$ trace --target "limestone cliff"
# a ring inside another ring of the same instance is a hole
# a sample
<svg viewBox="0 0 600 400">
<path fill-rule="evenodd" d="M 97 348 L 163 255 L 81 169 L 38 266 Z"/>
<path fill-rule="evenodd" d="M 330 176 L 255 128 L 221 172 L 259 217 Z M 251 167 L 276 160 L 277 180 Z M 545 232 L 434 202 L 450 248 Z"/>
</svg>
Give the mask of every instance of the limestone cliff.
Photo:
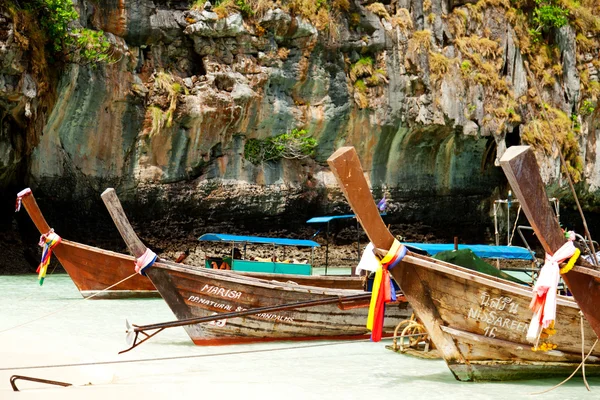
<svg viewBox="0 0 600 400">
<path fill-rule="evenodd" d="M 593 207 L 600 183 L 596 121 L 599 10 L 592 0 L 569 5 L 569 23 L 533 39 L 527 29 L 535 1 L 484 0 L 476 1 L 439 0 L 223 1 L 218 6 L 198 2 L 158 0 L 78 1 L 79 25 L 105 32 L 112 45 L 112 64 L 43 63 L 27 16 L 15 1 L 13 7 L 0 7 L 0 182 L 7 207 L 19 187 L 30 185 L 48 207 L 67 212 L 51 214 L 53 221 L 90 219 L 95 224 L 104 218 L 97 197 L 108 186 L 114 186 L 138 222 L 161 221 L 170 227 L 164 235 L 197 233 L 210 228 L 266 231 L 300 223 L 312 215 L 348 210 L 324 161 L 340 145 L 355 145 L 377 196 L 385 192 L 390 200 L 390 223 L 422 222 L 430 226 L 453 227 L 446 235 L 460 234 L 472 238 L 490 229 L 490 199 L 506 190 L 504 177 L 495 163 L 507 146 L 528 142 L 536 147 L 546 182 L 557 189 L 562 181 L 556 152 L 563 151 L 588 205 Z M 253 164 L 245 156 L 245 147 L 250 139 L 264 139 L 303 128 L 318 142 L 313 158 L 279 160 Z M 91 229 L 62 222 L 66 228 L 87 234 Z"/>
</svg>

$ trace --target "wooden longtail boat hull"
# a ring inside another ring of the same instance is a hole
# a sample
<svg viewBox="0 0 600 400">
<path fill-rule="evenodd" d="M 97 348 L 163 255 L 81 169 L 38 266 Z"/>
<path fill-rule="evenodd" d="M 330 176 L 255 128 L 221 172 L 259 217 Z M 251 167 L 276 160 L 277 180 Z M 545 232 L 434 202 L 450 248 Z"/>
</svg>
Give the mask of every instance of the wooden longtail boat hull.
<svg viewBox="0 0 600 400">
<path fill-rule="evenodd" d="M 361 290 L 340 289 L 301 285 L 294 282 L 281 282 L 270 279 L 259 279 L 231 271 L 195 268 L 158 259 L 146 272 L 168 305 L 179 320 L 212 316 L 219 313 L 235 312 L 272 306 L 281 306 L 308 301 L 338 299 L 365 293 Z M 254 314 L 217 321 L 207 324 L 183 325 L 186 331 L 196 345 L 211 345 L 280 340 L 338 339 L 355 338 L 367 335 L 366 322 L 369 300 L 349 304 L 344 303 L 344 310 L 332 303 L 308 308 L 287 309 L 273 313 Z M 102 197 L 118 229 L 131 252 L 138 258 L 148 250 L 133 230 L 113 189 L 106 189 Z M 412 311 L 402 297 L 395 305 L 390 305 L 387 310 L 388 322 L 386 332 L 392 333 L 397 323 L 411 315 Z M 322 277 L 315 280 L 323 283 L 329 281 Z"/>
<path fill-rule="evenodd" d="M 467 381 L 511 380 L 555 376 L 568 376 L 581 361 L 581 341 L 579 308 L 573 300 L 565 297 L 559 297 L 557 309 L 556 334 L 546 339 L 558 347 L 551 351 L 532 351 L 532 345 L 526 341 L 526 334 L 532 314 L 528 307 L 531 300 L 531 289 L 499 278 L 495 278 L 448 263 L 408 252 L 402 262 L 390 271 L 399 285 L 412 307 L 430 335 L 431 339 L 457 379 Z M 394 238 L 384 224 L 375 205 L 355 150 L 351 148 L 341 148 L 330 157 L 328 162 L 349 202 L 371 241 L 378 248 L 387 251 L 392 245 Z M 586 374 L 600 374 L 600 352 L 595 351 L 586 362 Z M 596 337 L 589 323 L 584 320 L 585 350 L 589 350 Z"/>
<path fill-rule="evenodd" d="M 73 281 L 83 297 L 87 298 L 93 295 L 92 299 L 112 299 L 161 297 L 149 279 L 138 274 L 106 291 L 107 288 L 128 277 L 135 272 L 133 268 L 135 261 L 133 257 L 69 241 L 63 240 L 53 252 L 61 263 L 67 273 Z"/>
<path fill-rule="evenodd" d="M 233 272 L 204 269 L 193 269 L 160 262 L 149 268 L 148 275 L 178 319 L 185 319 L 208 316 L 220 313 L 336 297 L 341 297 L 365 293 L 360 290 L 336 289 L 321 288 L 247 277 Z M 199 324 L 183 327 L 196 345 L 217 345 L 280 340 L 343 339 L 354 339 L 368 335 L 365 327 L 368 310 L 368 300 L 352 305 L 351 309 L 341 309 L 335 304 L 234 318 L 207 324 Z M 412 311 L 405 301 L 388 306 L 386 312 L 387 320 L 386 333 L 392 333 L 397 323 L 410 317 Z"/>
<path fill-rule="evenodd" d="M 531 298 L 530 288 L 501 279 L 475 273 L 451 264 L 432 260 L 422 256 L 410 255 L 391 271 L 394 278 L 399 282 L 409 302 L 429 333 L 432 340 L 457 379 L 463 381 L 528 379 L 553 376 L 568 376 L 581 361 L 581 340 L 579 308 L 573 300 L 562 296 L 558 300 L 556 325 L 557 333 L 546 340 L 557 345 L 557 349 L 550 351 L 532 351 L 533 345 L 525 339 L 531 316 L 529 305 Z M 586 373 L 600 374 L 600 351 L 596 351 L 586 362 Z M 585 350 L 589 350 L 597 338 L 590 325 L 584 320 Z"/>
<path fill-rule="evenodd" d="M 107 288 L 129 277 L 134 271 L 135 260 L 133 257 L 66 240 L 63 239 L 53 250 L 53 255 L 55 255 L 71 278 L 84 298 L 94 296 L 93 299 L 103 299 L 137 297 L 160 297 L 151 281 L 147 278 L 137 274 L 121 283 L 107 290 Z M 32 193 L 23 197 L 22 202 L 26 210 L 40 233 L 45 234 L 51 230 L 41 212 Z"/>
<path fill-rule="evenodd" d="M 123 282 L 107 290 L 107 288 L 131 276 L 134 272 L 135 257 L 109 251 L 63 239 L 60 244 L 54 248 L 53 252 L 84 298 L 101 299 L 110 299 L 160 297 L 159 293 L 148 278 L 137 274 Z M 246 273 L 240 272 L 240 274 L 258 278 L 279 281 L 290 281 L 303 285 L 331 288 L 358 290 L 362 289 L 363 281 L 358 277 L 326 276 L 307 276 L 276 274 Z M 29 194 L 23 198 L 23 205 L 40 233 L 48 233 L 50 229 L 33 195 Z"/>
</svg>

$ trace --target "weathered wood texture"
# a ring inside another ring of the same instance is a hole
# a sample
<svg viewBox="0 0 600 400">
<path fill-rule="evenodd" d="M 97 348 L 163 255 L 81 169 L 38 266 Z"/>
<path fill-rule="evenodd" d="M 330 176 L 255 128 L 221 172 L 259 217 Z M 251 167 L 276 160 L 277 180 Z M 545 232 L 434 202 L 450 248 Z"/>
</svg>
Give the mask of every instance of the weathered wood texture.
<svg viewBox="0 0 600 400">
<path fill-rule="evenodd" d="M 112 188 L 107 188 L 101 195 L 102 198 L 116 226 L 131 252 L 137 258 L 141 257 L 147 249 L 145 245 L 141 241 L 131 226 L 128 219 L 125 214 L 123 209 L 114 189 Z"/>
<path fill-rule="evenodd" d="M 541 376 L 562 375 L 567 368 L 575 369 L 580 360 L 580 348 L 578 344 L 579 321 L 578 308 L 574 301 L 563 297 L 559 297 L 557 313 L 557 334 L 550 337 L 549 341 L 558 345 L 557 350 L 549 352 L 533 352 L 526 340 L 526 332 L 531 316 L 528 306 L 531 296 L 529 288 L 498 278 L 492 277 L 448 263 L 408 252 L 402 262 L 391 271 L 417 315 L 429 333 L 433 342 L 458 380 L 483 380 L 523 379 Z M 346 192 L 350 193 L 349 184 L 367 185 L 366 181 L 359 182 L 357 176 L 362 177 L 362 169 L 353 149 L 346 149 L 336 152 L 328 161 Z M 383 224 L 374 223 L 364 217 L 359 219 L 370 238 L 386 237 L 380 230 L 388 230 Z M 364 208 L 374 204 L 372 197 L 368 199 L 350 194 L 348 199 L 355 213 L 360 216 Z M 593 331 L 586 321 L 586 345 L 588 349 L 595 338 Z M 596 352 L 589 364 L 600 364 L 600 353 Z M 388 250 L 381 240 L 376 246 Z M 345 180 L 350 175 L 354 177 L 352 181 Z M 590 372 L 597 372 L 598 368 L 590 368 Z"/>
<path fill-rule="evenodd" d="M 561 229 L 556 215 L 550 207 L 544 185 L 540 175 L 537 163 L 534 155 L 530 150 L 529 146 L 513 146 L 508 148 L 502 157 L 500 163 L 512 189 L 519 200 L 519 204 L 537 235 L 545 251 L 550 254 L 554 254 L 566 241 Z"/>
<path fill-rule="evenodd" d="M 555 214 L 550 208 L 544 184 L 540 175 L 535 156 L 529 146 L 514 146 L 509 148 L 501 158 L 500 163 L 508 179 L 510 186 L 515 193 L 525 214 L 533 228 L 545 251 L 550 254 L 554 254 L 566 241 Z M 584 314 L 598 336 L 600 335 L 600 282 L 594 269 L 578 268 L 562 276 Z"/>
<path fill-rule="evenodd" d="M 253 278 L 250 274 L 191 267 L 159 259 L 147 271 L 148 275 L 179 320 L 209 316 L 218 313 L 230 312 L 261 307 L 273 306 L 331 297 L 344 297 L 365 292 L 347 289 L 349 280 L 353 286 L 360 282 L 360 278 L 347 279 L 336 277 L 304 277 L 292 275 L 280 275 L 264 274 L 265 279 Z M 343 310 L 334 305 L 326 305 L 310 308 L 255 315 L 224 320 L 216 323 L 189 325 L 184 328 L 194 343 L 201 345 L 227 344 L 258 341 L 351 338 L 367 334 L 366 321 L 369 305 L 366 301 Z M 102 197 L 118 229 L 131 251 L 141 255 L 147 250 L 133 230 L 114 191 L 106 190 Z M 388 308 L 386 332 L 391 334 L 397 323 L 410 317 L 412 311 L 404 300 Z M 306 286 L 298 283 L 312 284 L 321 286 Z"/>
<path fill-rule="evenodd" d="M 134 273 L 135 258 L 131 256 L 109 251 L 63 239 L 53 252 L 84 298 L 101 299 L 160 297 L 159 293 L 149 279 L 138 274 L 108 290 L 104 290 Z M 288 281 L 309 286 L 359 290 L 362 288 L 362 280 L 357 277 L 321 276 L 296 276 L 277 274 L 269 274 L 247 273 L 246 275 L 276 281 Z M 33 195 L 27 195 L 23 200 L 23 205 L 40 233 L 48 233 L 50 228 L 42 214 Z"/>
<path fill-rule="evenodd" d="M 243 276 L 232 272 L 206 269 L 191 269 L 158 262 L 148 270 L 148 274 L 178 319 L 185 319 L 209 316 L 214 314 L 334 297 L 342 297 L 365 293 L 360 291 L 320 288 L 293 284 L 285 282 L 275 282 Z M 368 333 L 365 326 L 368 310 L 368 300 L 359 304 L 355 304 L 349 309 L 341 309 L 334 304 L 301 309 L 261 314 L 223 320 L 214 323 L 193 325 L 183 327 L 191 338 L 197 345 L 213 345 L 280 340 L 347 339 L 361 337 Z M 391 335 L 397 323 L 410 317 L 412 311 L 406 302 L 399 302 L 386 308 L 386 333 Z"/>
<path fill-rule="evenodd" d="M 267 280 L 282 282 L 290 282 L 296 284 L 308 286 L 314 286 L 323 288 L 340 289 L 363 290 L 363 278 L 356 276 L 335 276 L 331 275 L 325 276 L 307 276 L 301 275 L 279 274 L 245 272 L 235 271 L 237 274 Z"/>
<path fill-rule="evenodd" d="M 54 248 L 53 253 L 61 263 L 83 296 L 88 297 L 94 295 L 93 299 L 139 297 L 158 297 L 159 295 L 150 280 L 143 276 L 137 275 L 108 290 L 104 290 L 134 273 L 134 258 L 117 253 L 104 250 L 63 239 L 60 244 Z M 50 228 L 42 214 L 33 195 L 33 193 L 24 197 L 22 201 L 25 208 L 40 233 L 45 234 L 49 232 Z"/>
<path fill-rule="evenodd" d="M 565 297 L 560 297 L 557 309 L 557 334 L 548 338 L 550 342 L 559 345 L 554 352 L 533 352 L 525 337 L 532 313 L 528 308 L 531 296 L 529 288 L 497 278 L 491 278 L 451 264 L 421 256 L 409 256 L 390 272 L 398 280 L 406 297 L 428 332 L 436 332 L 431 338 L 457 379 L 470 381 L 482 380 L 527 379 L 543 376 L 562 375 L 567 364 L 573 371 L 581 360 L 580 349 L 580 331 L 579 310 L 575 302 Z M 590 348 L 596 337 L 590 325 L 584 320 L 586 349 Z M 600 361 L 600 349 L 589 364 L 597 365 Z M 507 368 L 508 364 L 518 365 L 519 369 Z M 463 332 L 470 336 L 458 335 L 453 332 Z"/>
<path fill-rule="evenodd" d="M 372 243 L 378 248 L 385 249 L 389 249 L 394 241 L 394 238 L 386 227 L 375 204 L 369 187 L 363 173 L 357 153 L 353 147 L 342 147 L 329 157 L 327 161 L 349 203 Z"/>
</svg>

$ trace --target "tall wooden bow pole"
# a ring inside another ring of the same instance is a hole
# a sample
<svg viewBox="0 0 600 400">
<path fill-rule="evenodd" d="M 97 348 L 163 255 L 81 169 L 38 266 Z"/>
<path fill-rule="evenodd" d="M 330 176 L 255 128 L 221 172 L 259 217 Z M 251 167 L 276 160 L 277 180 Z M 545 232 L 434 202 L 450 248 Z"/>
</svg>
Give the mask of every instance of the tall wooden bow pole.
<svg viewBox="0 0 600 400">
<path fill-rule="evenodd" d="M 395 261 L 399 262 L 406 253 L 405 247 L 400 245 L 387 229 L 380 215 L 380 211 L 375 203 L 363 173 L 356 151 L 353 147 L 342 147 L 329 157 L 328 164 L 336 177 L 357 218 L 375 247 L 390 252 L 380 261 L 381 265 L 377 271 L 373 287 L 372 297 L 367 324 L 367 328 L 372 331 L 372 340 L 378 342 L 381 338 L 385 306 L 386 302 L 392 301 L 391 284 L 388 268 L 393 268 Z"/>
</svg>

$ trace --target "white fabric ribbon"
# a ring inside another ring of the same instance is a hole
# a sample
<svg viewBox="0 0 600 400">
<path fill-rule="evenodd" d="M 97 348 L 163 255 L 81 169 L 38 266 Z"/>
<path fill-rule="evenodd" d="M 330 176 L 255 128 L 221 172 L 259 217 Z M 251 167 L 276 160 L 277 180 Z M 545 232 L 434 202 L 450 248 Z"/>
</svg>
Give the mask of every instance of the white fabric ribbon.
<svg viewBox="0 0 600 400">
<path fill-rule="evenodd" d="M 135 265 L 135 271 L 140 274 L 145 276 L 144 270 L 152 265 L 155 261 L 157 259 L 157 255 L 151 250 L 147 248 L 144 254 L 136 260 Z"/>
<path fill-rule="evenodd" d="M 381 267 L 379 260 L 374 252 L 374 245 L 370 242 L 366 247 L 364 251 L 360 261 L 356 268 L 356 274 L 359 275 L 362 270 L 374 272 Z"/>
<path fill-rule="evenodd" d="M 571 257 L 575 252 L 575 247 L 571 238 L 575 235 L 572 235 L 567 242 L 551 256 L 546 254 L 545 259 L 545 263 L 540 272 L 540 274 L 533 289 L 533 298 L 529 308 L 535 309 L 538 308 L 534 313 L 527 334 L 527 339 L 531 342 L 536 342 L 542 328 L 548 328 L 556 317 L 556 309 L 557 289 L 560 276 L 560 272 L 559 263 Z M 537 303 L 538 307 L 534 307 Z"/>
<path fill-rule="evenodd" d="M 15 211 L 16 212 L 20 211 L 22 200 L 22 198 L 26 196 L 31 194 L 32 192 L 30 188 L 26 188 L 18 193 L 17 195 Z"/>
</svg>

